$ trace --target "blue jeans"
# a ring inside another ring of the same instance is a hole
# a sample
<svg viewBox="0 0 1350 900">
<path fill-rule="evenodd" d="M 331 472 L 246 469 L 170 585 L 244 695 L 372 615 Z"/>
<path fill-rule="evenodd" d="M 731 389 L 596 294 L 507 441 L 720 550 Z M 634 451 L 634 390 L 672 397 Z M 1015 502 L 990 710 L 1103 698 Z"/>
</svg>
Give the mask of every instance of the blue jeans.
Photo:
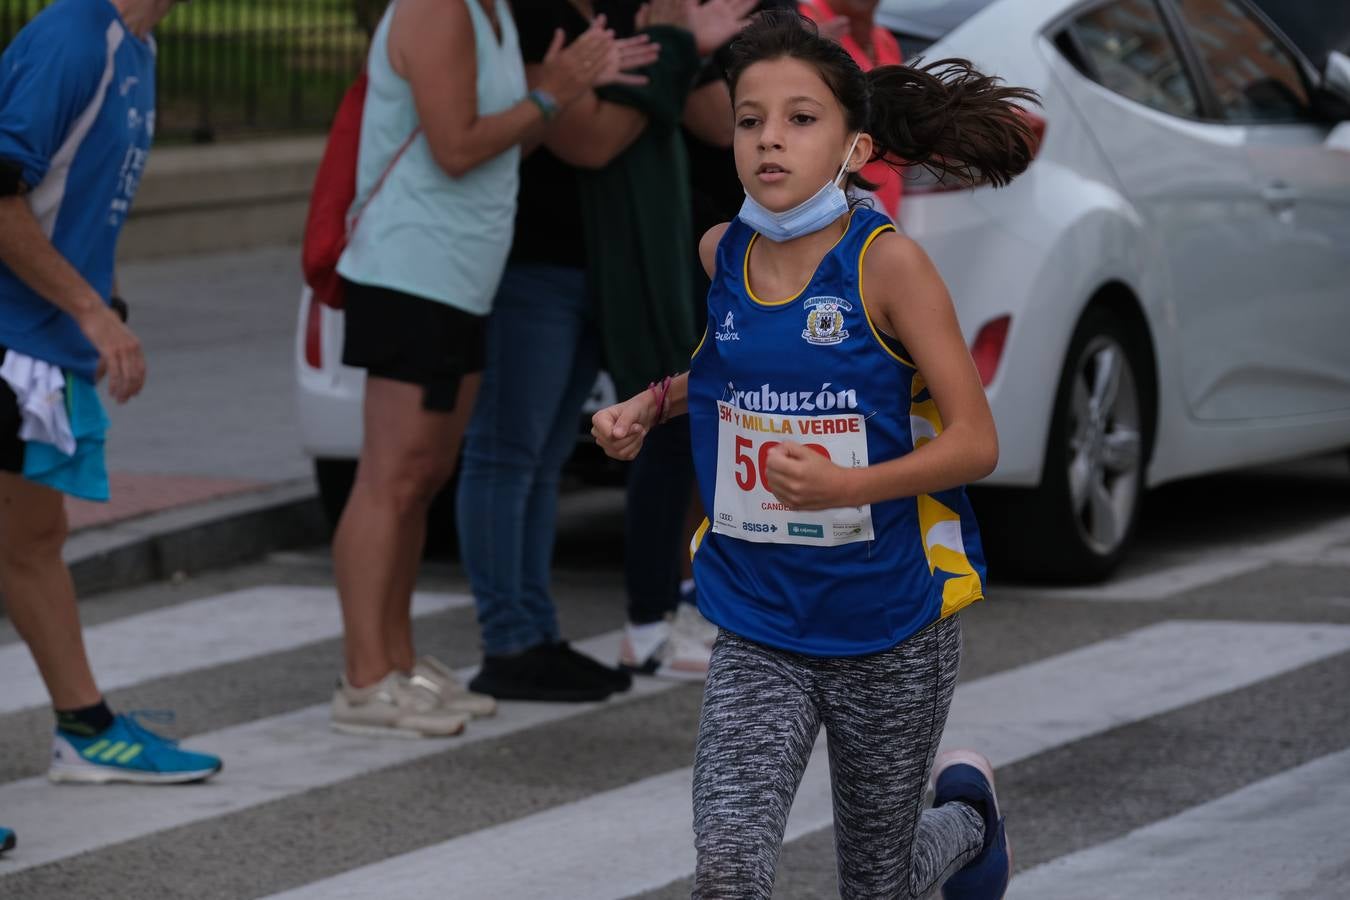
<svg viewBox="0 0 1350 900">
<path fill-rule="evenodd" d="M 580 410 L 597 374 L 599 351 L 584 270 L 539 264 L 511 264 L 504 274 L 487 327 L 486 365 L 476 407 L 465 437 L 457 499 L 457 518 L 461 555 L 475 598 L 485 654 L 497 656 L 518 653 L 538 644 L 559 641 L 559 627 L 549 585 L 561 469 L 574 448 Z"/>
</svg>

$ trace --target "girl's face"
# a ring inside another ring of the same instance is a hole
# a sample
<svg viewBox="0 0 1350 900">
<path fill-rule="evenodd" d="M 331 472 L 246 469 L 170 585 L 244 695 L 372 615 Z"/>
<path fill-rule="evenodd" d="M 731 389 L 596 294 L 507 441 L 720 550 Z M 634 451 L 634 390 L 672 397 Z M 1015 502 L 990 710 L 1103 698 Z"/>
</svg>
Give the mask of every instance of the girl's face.
<svg viewBox="0 0 1350 900">
<path fill-rule="evenodd" d="M 791 57 L 757 62 L 745 69 L 737 83 L 734 104 L 736 123 L 733 145 L 738 176 L 746 191 L 761 205 L 777 213 L 787 210 L 810 198 L 837 174 L 855 135 L 846 128 L 845 111 L 813 65 Z M 855 171 L 870 155 L 872 144 L 869 135 L 860 136 L 847 168 Z"/>
</svg>

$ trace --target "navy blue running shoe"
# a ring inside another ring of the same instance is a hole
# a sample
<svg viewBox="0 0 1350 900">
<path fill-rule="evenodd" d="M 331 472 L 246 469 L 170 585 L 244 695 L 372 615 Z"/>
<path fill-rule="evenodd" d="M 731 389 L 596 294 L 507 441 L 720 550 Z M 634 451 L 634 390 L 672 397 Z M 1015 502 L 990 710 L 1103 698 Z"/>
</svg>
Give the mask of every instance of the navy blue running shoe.
<svg viewBox="0 0 1350 900">
<path fill-rule="evenodd" d="M 14 832 L 10 829 L 4 827 L 0 827 L 0 852 L 4 852 L 12 849 L 16 844 L 16 837 Z"/>
<path fill-rule="evenodd" d="M 984 822 L 984 844 L 979 854 L 949 878 L 942 888 L 943 900 L 1001 900 L 1004 896 L 1012 873 L 1012 853 L 1007 838 L 1004 820 L 1000 815 L 994 788 L 993 766 L 985 756 L 971 750 L 955 750 L 942 753 L 934 764 L 934 808 L 955 801 L 964 802 L 982 815 Z"/>
</svg>

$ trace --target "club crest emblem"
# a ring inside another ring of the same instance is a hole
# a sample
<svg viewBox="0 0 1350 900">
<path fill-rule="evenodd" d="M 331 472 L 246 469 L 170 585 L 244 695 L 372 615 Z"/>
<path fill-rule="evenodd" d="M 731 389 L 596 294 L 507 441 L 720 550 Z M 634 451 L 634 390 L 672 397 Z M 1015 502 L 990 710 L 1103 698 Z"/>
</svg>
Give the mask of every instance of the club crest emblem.
<svg viewBox="0 0 1350 900">
<path fill-rule="evenodd" d="M 839 344 L 849 337 L 849 332 L 845 327 L 844 313 L 852 311 L 853 307 L 849 302 L 839 297 L 817 296 L 804 301 L 804 307 L 809 310 L 806 321 L 806 326 L 802 333 L 802 338 L 811 344 L 827 346 Z"/>
</svg>

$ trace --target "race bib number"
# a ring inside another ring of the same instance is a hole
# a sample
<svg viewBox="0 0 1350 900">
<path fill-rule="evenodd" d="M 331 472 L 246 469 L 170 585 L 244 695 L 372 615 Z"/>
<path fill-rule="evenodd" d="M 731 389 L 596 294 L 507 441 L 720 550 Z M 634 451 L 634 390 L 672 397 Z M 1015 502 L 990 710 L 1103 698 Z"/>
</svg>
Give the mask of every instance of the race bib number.
<svg viewBox="0 0 1350 900">
<path fill-rule="evenodd" d="M 831 546 L 874 539 L 870 506 L 813 511 L 794 510 L 777 500 L 766 477 L 768 453 L 783 440 L 792 440 L 840 465 L 854 468 L 868 465 L 865 418 L 857 413 L 808 416 L 750 412 L 719 401 L 718 459 L 712 525 L 713 532 L 753 542 Z"/>
</svg>

